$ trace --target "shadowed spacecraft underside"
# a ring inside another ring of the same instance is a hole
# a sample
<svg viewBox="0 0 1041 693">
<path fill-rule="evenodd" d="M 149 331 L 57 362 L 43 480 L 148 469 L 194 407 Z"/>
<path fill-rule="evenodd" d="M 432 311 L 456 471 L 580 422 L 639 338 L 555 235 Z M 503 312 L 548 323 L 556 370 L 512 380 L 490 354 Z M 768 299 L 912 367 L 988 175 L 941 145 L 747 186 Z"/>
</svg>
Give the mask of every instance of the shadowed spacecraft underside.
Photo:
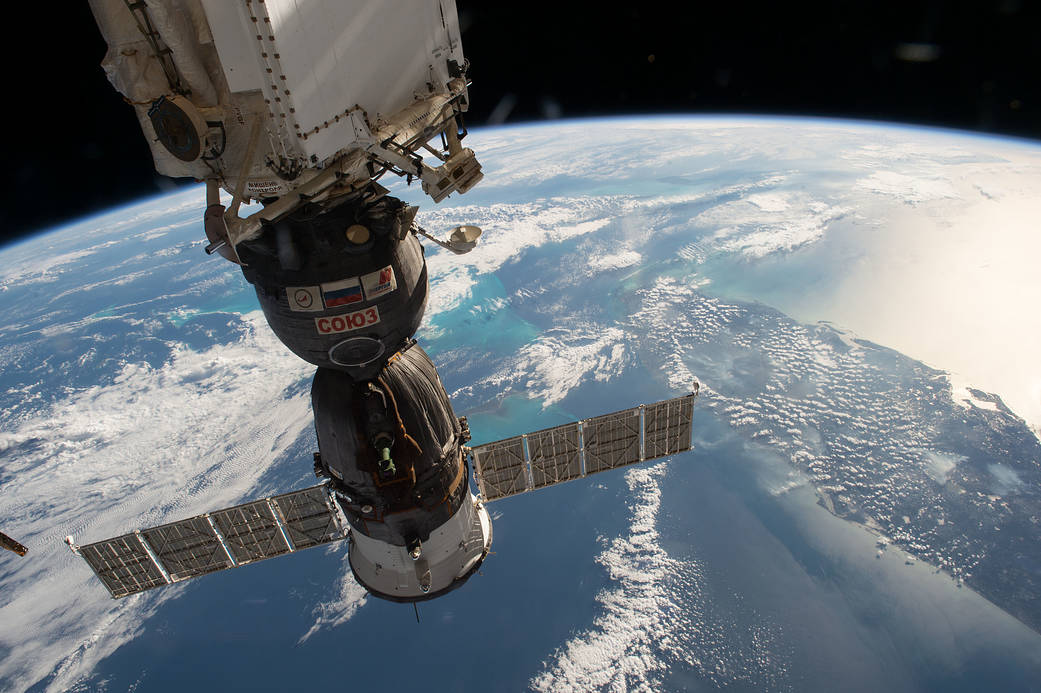
<svg viewBox="0 0 1041 693">
<path fill-rule="evenodd" d="M 241 266 L 275 335 L 296 355 L 318 367 L 310 390 L 318 441 L 313 468 L 323 484 L 80 546 L 67 537 L 115 598 L 346 538 L 354 578 L 373 595 L 396 601 L 424 601 L 459 587 L 477 570 L 490 550 L 492 530 L 486 502 L 690 449 L 694 393 L 470 448 L 467 419 L 456 416 L 432 361 L 413 338 L 423 318 L 429 287 L 421 235 L 458 254 L 470 251 L 478 241 L 481 229 L 462 225 L 441 242 L 416 224 L 417 209 L 393 197 L 376 180 L 388 172 L 419 181 L 435 202 L 470 189 L 482 176 L 472 150 L 462 148 L 468 83 L 453 0 L 424 0 L 407 16 L 379 0 L 319 0 L 299 5 L 288 0 L 190 0 L 138 3 L 92 0 L 92 8 L 110 48 L 103 64 L 113 84 L 134 104 L 160 173 L 207 181 L 205 229 L 212 251 Z M 242 219 L 237 212 L 246 201 L 259 201 L 263 208 Z M 221 203 L 220 188 L 233 195 L 227 208 Z M 471 492 L 471 468 L 479 493 Z"/>
</svg>

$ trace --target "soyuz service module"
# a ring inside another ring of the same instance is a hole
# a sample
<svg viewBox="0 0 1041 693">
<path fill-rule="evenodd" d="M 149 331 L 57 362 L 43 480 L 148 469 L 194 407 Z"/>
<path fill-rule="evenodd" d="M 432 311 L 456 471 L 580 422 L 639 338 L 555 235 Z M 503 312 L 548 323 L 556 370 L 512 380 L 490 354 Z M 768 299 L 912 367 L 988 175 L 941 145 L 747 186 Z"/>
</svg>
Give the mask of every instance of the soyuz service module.
<svg viewBox="0 0 1041 693">
<path fill-rule="evenodd" d="M 206 181 L 208 199 L 203 217 L 208 251 L 241 266 L 275 335 L 296 355 L 318 367 L 310 389 L 318 442 L 313 465 L 323 484 L 80 546 L 67 537 L 115 598 L 349 537 L 348 560 L 357 581 L 375 596 L 408 603 L 433 598 L 463 585 L 488 555 L 492 538 L 488 501 L 690 449 L 693 394 L 470 448 L 467 421 L 456 417 L 433 363 L 413 339 L 423 317 L 429 288 L 421 235 L 458 254 L 473 249 L 481 232 L 475 226 L 458 226 L 445 242 L 428 235 L 415 221 L 417 208 L 390 196 L 377 180 L 387 172 L 418 181 L 435 203 L 473 187 L 483 176 L 473 151 L 462 146 L 469 85 L 454 0 L 413 0 L 406 11 L 386 0 L 91 0 L 92 9 L 109 49 L 102 64 L 112 84 L 134 108 L 160 174 Z M 238 215 L 242 202 L 259 202 L 263 207 L 245 218 Z M 470 462 L 480 495 L 471 493 Z M 231 195 L 229 206 L 221 205 L 220 189 Z"/>
</svg>

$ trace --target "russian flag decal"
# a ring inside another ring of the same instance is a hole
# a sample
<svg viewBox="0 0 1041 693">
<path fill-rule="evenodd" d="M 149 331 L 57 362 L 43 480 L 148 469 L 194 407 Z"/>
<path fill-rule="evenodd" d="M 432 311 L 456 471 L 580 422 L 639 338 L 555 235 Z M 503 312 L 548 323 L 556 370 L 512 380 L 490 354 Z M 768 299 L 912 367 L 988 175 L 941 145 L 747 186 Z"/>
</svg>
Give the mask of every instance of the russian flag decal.
<svg viewBox="0 0 1041 693">
<path fill-rule="evenodd" d="M 361 285 L 356 277 L 340 281 L 322 284 L 321 286 L 325 307 L 329 308 L 363 302 L 364 298 Z"/>
</svg>

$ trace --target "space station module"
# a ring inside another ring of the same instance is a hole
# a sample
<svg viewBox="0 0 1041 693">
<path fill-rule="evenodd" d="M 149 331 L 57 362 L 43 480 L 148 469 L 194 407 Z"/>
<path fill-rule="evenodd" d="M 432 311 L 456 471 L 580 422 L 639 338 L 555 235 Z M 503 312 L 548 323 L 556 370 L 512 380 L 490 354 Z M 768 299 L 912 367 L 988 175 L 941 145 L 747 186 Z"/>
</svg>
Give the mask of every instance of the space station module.
<svg viewBox="0 0 1041 693">
<path fill-rule="evenodd" d="M 469 83 L 454 0 L 415 0 L 407 8 L 380 0 L 156 0 L 91 0 L 91 7 L 109 48 L 102 64 L 110 80 L 135 111 L 159 173 L 206 182 L 204 221 L 208 249 L 241 266 L 275 335 L 294 353 L 317 367 L 311 393 L 319 444 L 315 473 L 328 478 L 336 503 L 351 527 L 350 563 L 360 583 L 377 596 L 404 601 L 427 599 L 459 586 L 481 564 L 491 545 L 491 525 L 486 511 L 470 491 L 464 445 L 469 438 L 466 422 L 456 417 L 432 361 L 413 339 L 427 306 L 428 276 L 415 208 L 391 196 L 377 180 L 388 174 L 418 182 L 435 203 L 472 188 L 483 176 L 473 152 L 463 146 Z M 462 226 L 444 246 L 459 253 L 473 246 L 479 230 Z"/>
</svg>

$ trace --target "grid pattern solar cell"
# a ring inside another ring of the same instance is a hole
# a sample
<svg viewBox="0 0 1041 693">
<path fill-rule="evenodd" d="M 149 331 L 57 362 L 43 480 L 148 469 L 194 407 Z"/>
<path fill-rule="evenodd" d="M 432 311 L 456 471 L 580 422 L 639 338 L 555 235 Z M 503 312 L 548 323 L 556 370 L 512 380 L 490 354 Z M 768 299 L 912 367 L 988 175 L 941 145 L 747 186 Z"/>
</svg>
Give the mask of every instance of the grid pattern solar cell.
<svg viewBox="0 0 1041 693">
<path fill-rule="evenodd" d="M 583 422 L 583 432 L 587 475 L 635 463 L 641 461 L 640 450 L 640 414 L 638 407 L 589 419 Z"/>
<path fill-rule="evenodd" d="M 173 581 L 177 581 L 210 573 L 233 566 L 219 539 L 204 516 L 197 516 L 158 527 L 142 530 L 142 534 Z"/>
<path fill-rule="evenodd" d="M 527 490 L 527 464 L 525 458 L 523 440 L 521 436 L 511 438 L 475 447 L 473 453 L 476 465 L 476 475 L 482 496 L 485 501 L 516 494 Z"/>
<path fill-rule="evenodd" d="M 280 529 L 270 506 L 265 499 L 211 513 L 210 517 L 218 527 L 225 540 L 226 545 L 239 565 L 287 553 L 290 549 Z"/>
<path fill-rule="evenodd" d="M 142 544 L 137 535 L 132 533 L 80 547 L 80 553 L 115 599 L 168 583 L 165 578 Z"/>
<path fill-rule="evenodd" d="M 645 407 L 644 418 L 645 435 L 644 452 L 645 459 L 652 459 L 666 456 L 691 449 L 691 421 L 693 409 L 693 394 L 682 397 L 655 403 Z"/>
<path fill-rule="evenodd" d="M 271 501 L 280 515 L 289 539 L 295 550 L 307 548 L 337 540 L 344 537 L 338 518 L 329 506 L 327 492 L 324 486 L 318 486 L 273 497 Z"/>
<path fill-rule="evenodd" d="M 564 482 L 581 476 L 580 443 L 579 424 L 576 422 L 528 434 L 527 441 L 533 484 L 533 489 Z"/>
</svg>

